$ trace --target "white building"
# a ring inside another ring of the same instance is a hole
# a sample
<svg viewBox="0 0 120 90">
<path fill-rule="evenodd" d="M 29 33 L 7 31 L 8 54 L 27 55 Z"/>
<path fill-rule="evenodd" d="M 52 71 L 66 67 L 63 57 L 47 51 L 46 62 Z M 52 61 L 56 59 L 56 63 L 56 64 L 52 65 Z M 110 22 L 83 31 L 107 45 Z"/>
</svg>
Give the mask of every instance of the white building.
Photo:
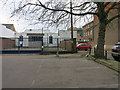
<svg viewBox="0 0 120 90">
<path fill-rule="evenodd" d="M 23 47 L 28 47 L 28 37 L 26 33 L 22 32 L 23 33 L 17 33 L 16 31 L 15 36 L 16 42 L 16 46 L 18 46 L 20 44 L 19 39 L 20 36 L 23 36 L 24 40 L 23 38 L 22 44 L 23 42 Z"/>
<path fill-rule="evenodd" d="M 60 30 L 59 32 L 59 36 L 58 37 L 58 33 L 51 33 L 50 30 L 46 30 L 36 29 L 28 29 L 23 32 L 21 33 L 17 33 L 16 32 L 15 37 L 18 38 L 22 35 L 24 39 L 25 37 L 25 40 L 23 40 L 23 46 L 26 47 L 30 45 L 29 38 L 30 40 L 30 37 L 34 39 L 36 37 L 43 37 L 43 45 L 46 46 L 52 47 L 53 46 L 57 46 L 57 38 L 59 38 L 59 42 L 65 39 L 71 39 L 71 31 L 64 30 Z M 77 40 L 77 31 L 74 31 L 73 34 L 73 38 L 76 38 Z M 34 44 L 39 46 L 39 44 L 42 45 L 40 43 L 38 44 L 39 43 Z M 16 45 L 18 42 L 19 41 L 16 41 Z M 32 44 L 34 42 L 35 43 L 33 40 Z"/>
<path fill-rule="evenodd" d="M 60 38 L 67 39 L 71 39 L 71 31 L 65 30 L 60 30 L 59 33 Z M 76 38 L 77 40 L 77 31 L 73 31 L 73 38 Z"/>
</svg>

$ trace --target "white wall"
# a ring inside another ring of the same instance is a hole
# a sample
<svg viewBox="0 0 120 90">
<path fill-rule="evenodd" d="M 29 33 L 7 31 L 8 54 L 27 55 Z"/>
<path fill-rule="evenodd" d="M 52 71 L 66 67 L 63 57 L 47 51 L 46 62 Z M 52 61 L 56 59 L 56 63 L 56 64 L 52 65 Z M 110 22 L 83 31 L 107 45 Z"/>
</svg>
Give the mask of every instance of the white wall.
<svg viewBox="0 0 120 90">
<path fill-rule="evenodd" d="M 9 38 L 13 38 L 14 36 L 14 34 L 15 32 L 11 30 L 6 28 L 4 25 L 0 24 L 0 37 Z"/>
<path fill-rule="evenodd" d="M 43 30 L 43 35 L 44 33 L 43 40 L 44 46 L 47 46 L 47 42 L 48 42 L 48 46 L 57 46 L 57 38 L 60 38 L 59 41 L 59 42 L 65 39 L 71 39 L 71 31 L 64 30 L 60 30 L 59 33 L 59 37 L 58 37 L 58 33 L 51 33 L 50 30 Z M 32 28 L 32 30 L 28 29 L 26 30 L 24 31 L 26 32 L 20 33 L 16 33 L 16 35 L 17 39 L 20 35 L 23 35 L 24 38 L 28 38 L 27 33 L 42 33 L 42 30 L 38 29 L 33 30 Z M 49 36 L 53 36 L 53 43 L 51 44 L 49 44 Z M 74 31 L 73 34 L 73 38 L 76 38 L 77 41 L 77 31 Z M 23 41 L 24 45 L 23 43 L 23 46 L 28 46 L 28 39 L 27 41 Z M 16 41 L 16 45 L 18 42 L 19 41 Z M 47 39 L 48 39 L 48 40 L 47 41 Z"/>
<path fill-rule="evenodd" d="M 60 38 L 69 39 L 71 39 L 71 31 L 65 30 L 60 30 L 59 33 Z M 73 31 L 73 38 L 76 38 L 77 41 L 77 31 Z"/>
<path fill-rule="evenodd" d="M 22 35 L 24 39 L 23 38 L 23 42 L 22 42 L 24 47 L 28 47 L 28 38 L 27 34 L 23 32 L 24 33 L 15 33 L 16 42 L 16 46 L 20 45 L 19 44 L 18 40 L 19 36 L 21 36 Z"/>
<path fill-rule="evenodd" d="M 47 41 L 48 43 L 48 46 L 57 46 L 57 42 L 58 34 L 56 33 L 44 33 L 43 40 L 44 46 L 47 46 Z M 53 43 L 51 44 L 49 44 L 49 36 L 53 36 Z M 48 39 L 48 41 L 46 40 Z"/>
<path fill-rule="evenodd" d="M 23 32 L 26 33 L 43 33 L 41 32 L 46 33 L 50 33 L 50 30 L 45 29 L 47 30 L 37 29 L 27 29 Z"/>
</svg>

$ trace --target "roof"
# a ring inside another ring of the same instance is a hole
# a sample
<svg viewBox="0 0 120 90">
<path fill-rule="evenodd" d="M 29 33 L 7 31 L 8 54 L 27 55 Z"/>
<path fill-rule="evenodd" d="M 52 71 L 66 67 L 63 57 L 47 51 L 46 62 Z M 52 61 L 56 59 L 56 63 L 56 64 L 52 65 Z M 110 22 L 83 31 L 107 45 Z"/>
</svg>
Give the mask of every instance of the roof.
<svg viewBox="0 0 120 90">
<path fill-rule="evenodd" d="M 14 31 L 15 31 L 14 25 L 12 24 L 1 24 L 7 27 L 6 28 L 10 29 Z M 13 28 L 12 29 L 12 27 L 13 27 Z"/>
<path fill-rule="evenodd" d="M 0 37 L 4 38 L 2 37 L 6 38 L 10 38 L 14 37 L 14 34 L 15 32 L 7 28 L 3 25 L 0 24 Z"/>
<path fill-rule="evenodd" d="M 46 30 L 38 29 L 27 29 L 23 32 L 26 33 L 30 33 L 34 34 L 37 33 L 35 34 L 42 33 L 50 33 L 50 30 Z"/>
<path fill-rule="evenodd" d="M 7 27 L 5 28 L 11 29 L 13 25 L 14 24 L 1 24 Z"/>
</svg>

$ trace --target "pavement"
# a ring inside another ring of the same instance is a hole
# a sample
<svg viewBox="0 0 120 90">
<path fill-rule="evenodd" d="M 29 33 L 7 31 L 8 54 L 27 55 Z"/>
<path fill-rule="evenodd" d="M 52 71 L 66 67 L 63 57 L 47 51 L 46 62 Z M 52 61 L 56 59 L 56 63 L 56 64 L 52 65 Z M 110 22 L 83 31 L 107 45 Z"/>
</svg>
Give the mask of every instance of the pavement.
<svg viewBox="0 0 120 90">
<path fill-rule="evenodd" d="M 114 59 L 111 54 L 113 52 L 109 50 L 108 52 L 107 50 L 107 59 L 110 60 L 114 60 Z M 94 53 L 93 48 L 91 54 L 94 55 Z M 105 52 L 104 53 L 105 55 Z"/>
<path fill-rule="evenodd" d="M 104 66 L 93 61 L 89 60 L 85 57 L 82 57 L 79 53 L 77 54 L 69 54 L 61 55 L 58 57 L 55 56 L 57 55 L 3 55 L 2 58 L 2 87 L 5 88 L 118 88 L 118 72 L 112 70 Z"/>
</svg>

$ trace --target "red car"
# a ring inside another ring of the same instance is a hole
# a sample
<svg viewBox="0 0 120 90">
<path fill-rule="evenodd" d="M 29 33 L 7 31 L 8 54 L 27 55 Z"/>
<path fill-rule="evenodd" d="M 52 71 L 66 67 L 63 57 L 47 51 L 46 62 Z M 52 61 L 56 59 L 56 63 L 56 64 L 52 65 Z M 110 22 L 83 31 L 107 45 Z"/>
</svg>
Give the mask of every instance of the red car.
<svg viewBox="0 0 120 90">
<path fill-rule="evenodd" d="M 81 43 L 77 45 L 76 48 L 78 50 L 87 50 L 92 48 L 92 46 L 90 44 L 86 43 Z"/>
</svg>

